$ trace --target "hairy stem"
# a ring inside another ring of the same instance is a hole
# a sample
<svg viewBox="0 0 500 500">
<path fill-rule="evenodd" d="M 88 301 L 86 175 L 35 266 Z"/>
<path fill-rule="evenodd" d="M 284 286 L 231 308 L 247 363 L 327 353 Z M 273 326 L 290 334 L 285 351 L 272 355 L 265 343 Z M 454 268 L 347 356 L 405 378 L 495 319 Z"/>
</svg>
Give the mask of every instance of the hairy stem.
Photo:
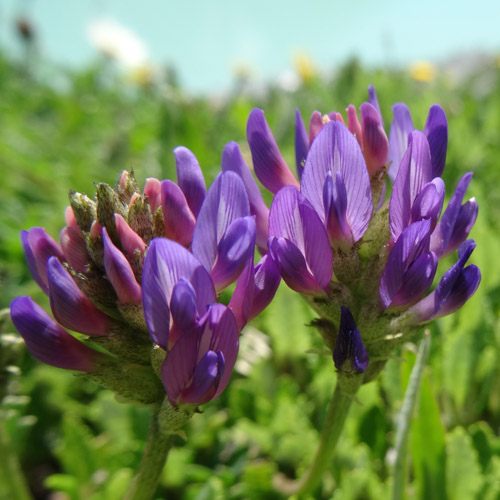
<svg viewBox="0 0 500 500">
<path fill-rule="evenodd" d="M 165 434 L 160 431 L 158 417 L 161 405 L 155 405 L 153 409 L 149 431 L 145 448 L 138 471 L 132 482 L 128 492 L 123 500 L 151 500 L 157 488 L 160 476 L 166 461 L 169 452 L 173 444 L 173 434 Z"/>
</svg>

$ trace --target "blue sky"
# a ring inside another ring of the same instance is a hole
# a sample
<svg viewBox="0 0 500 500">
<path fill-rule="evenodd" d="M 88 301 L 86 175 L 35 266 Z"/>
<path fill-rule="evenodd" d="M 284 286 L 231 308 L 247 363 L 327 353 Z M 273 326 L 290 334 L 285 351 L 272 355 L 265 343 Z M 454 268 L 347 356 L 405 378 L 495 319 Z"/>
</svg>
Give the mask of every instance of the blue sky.
<svg viewBox="0 0 500 500">
<path fill-rule="evenodd" d="M 86 25 L 100 18 L 111 18 L 135 32 L 146 44 L 153 60 L 158 63 L 168 62 L 176 67 L 183 85 L 193 92 L 211 92 L 230 87 L 235 65 L 246 64 L 257 79 L 275 79 L 292 67 L 292 56 L 300 50 L 309 55 L 318 67 L 329 70 L 355 54 L 366 66 L 405 65 L 416 60 L 426 60 L 437 63 L 450 57 L 475 51 L 487 51 L 500 54 L 500 2 L 489 0 L 470 2 L 443 0 L 422 0 L 415 2 L 400 0 L 357 1 L 317 0 L 302 1 L 290 0 L 80 0 L 0 0 L 0 46 L 12 51 L 16 50 L 11 24 L 19 12 L 25 12 L 36 23 L 42 53 L 54 62 L 75 66 L 84 64 L 95 57 L 95 51 L 86 38 Z"/>
</svg>

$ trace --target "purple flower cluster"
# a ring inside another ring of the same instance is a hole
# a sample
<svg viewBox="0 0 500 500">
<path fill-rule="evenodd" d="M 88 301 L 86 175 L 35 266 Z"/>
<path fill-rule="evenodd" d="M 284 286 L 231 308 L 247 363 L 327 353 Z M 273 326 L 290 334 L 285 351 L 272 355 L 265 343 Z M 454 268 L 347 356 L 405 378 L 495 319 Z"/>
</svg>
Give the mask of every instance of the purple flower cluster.
<svg viewBox="0 0 500 500">
<path fill-rule="evenodd" d="M 275 195 L 270 209 L 268 231 L 257 233 L 261 242 L 267 238 L 269 251 L 288 287 L 311 297 L 310 302 L 323 319 L 331 321 L 335 364 L 340 370 L 349 359 L 351 366 L 348 371 L 363 372 L 368 366 L 368 355 L 382 359 L 417 325 L 457 310 L 472 296 L 480 283 L 480 271 L 475 265 L 465 266 L 475 246 L 474 241 L 466 239 L 477 217 L 478 207 L 474 198 L 462 203 L 465 193 L 472 176 L 471 172 L 463 176 L 442 215 L 446 187 L 441 177 L 445 166 L 448 132 L 446 116 L 441 107 L 432 105 L 423 131 L 415 130 L 408 108 L 402 102 L 393 106 L 394 117 L 388 138 L 384 130 L 382 117 L 374 88 L 369 87 L 369 101 L 360 106 L 361 123 L 352 104 L 347 109 L 347 127 L 340 113 L 332 112 L 324 116 L 316 111 L 312 114 L 307 132 L 300 113 L 296 113 L 295 140 L 297 180 L 283 158 L 262 110 L 254 109 L 248 118 L 247 135 L 256 175 L 264 186 Z M 435 276 L 439 260 L 458 248 L 458 261 L 443 276 L 433 291 L 427 295 Z M 386 197 L 386 175 L 390 179 L 391 193 Z M 357 317 L 358 328 L 350 311 Z"/>
<path fill-rule="evenodd" d="M 11 303 L 11 317 L 32 355 L 44 363 L 96 375 L 109 374 L 109 367 L 140 365 L 148 376 L 161 379 L 170 404 L 174 406 L 203 404 L 218 396 L 227 385 L 237 356 L 239 332 L 245 324 L 267 306 L 278 287 L 280 276 L 273 260 L 266 255 L 254 266 L 257 217 L 253 216 L 247 192 L 252 186 L 233 171 L 240 169 L 242 158 L 234 144 L 229 144 L 224 153 L 223 168 L 208 191 L 198 162 L 188 149 L 182 147 L 175 149 L 178 182 L 148 178 L 142 193 L 132 175 L 123 171 L 115 190 L 104 184 L 98 184 L 95 201 L 79 193 L 70 193 L 71 206 L 66 211 L 67 226 L 61 231 L 59 244 L 42 228 L 33 228 L 20 234 L 31 275 L 49 298 L 54 320 L 29 297 L 18 297 Z M 218 294 L 237 280 L 236 287 L 228 306 L 218 303 Z M 107 353 L 93 349 L 69 333 L 66 329 L 81 333 L 105 349 Z"/>
</svg>

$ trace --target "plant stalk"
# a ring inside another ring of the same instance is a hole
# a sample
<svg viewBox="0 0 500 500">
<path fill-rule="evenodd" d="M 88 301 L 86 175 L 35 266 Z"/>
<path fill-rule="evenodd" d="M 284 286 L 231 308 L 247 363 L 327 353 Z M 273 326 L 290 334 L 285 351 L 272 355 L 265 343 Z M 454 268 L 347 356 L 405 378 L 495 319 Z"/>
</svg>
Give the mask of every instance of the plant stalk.
<svg viewBox="0 0 500 500">
<path fill-rule="evenodd" d="M 342 373 L 339 373 L 339 377 L 331 400 L 328 409 L 326 417 L 321 433 L 320 442 L 313 461 L 306 472 L 303 477 L 296 481 L 291 483 L 279 485 L 279 489 L 284 493 L 290 495 L 296 495 L 299 499 L 312 492 L 320 482 L 326 470 L 330 467 L 335 448 L 344 427 L 350 408 L 363 379 L 362 375 L 349 376 L 347 384 L 341 382 L 346 378 Z"/>
<path fill-rule="evenodd" d="M 161 474 L 170 450 L 173 444 L 174 434 L 166 434 L 161 432 L 159 427 L 158 416 L 162 405 L 158 404 L 153 407 L 151 422 L 145 448 L 138 471 L 132 482 L 128 492 L 123 500 L 151 500 L 156 491 Z"/>
</svg>

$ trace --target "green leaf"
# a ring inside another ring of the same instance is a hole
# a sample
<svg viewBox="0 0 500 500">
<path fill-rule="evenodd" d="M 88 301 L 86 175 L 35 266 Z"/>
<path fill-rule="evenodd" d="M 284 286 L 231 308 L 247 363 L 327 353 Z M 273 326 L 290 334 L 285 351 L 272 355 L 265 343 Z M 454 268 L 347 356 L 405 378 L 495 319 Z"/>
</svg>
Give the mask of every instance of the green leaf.
<svg viewBox="0 0 500 500">
<path fill-rule="evenodd" d="M 475 498 L 482 486 L 483 480 L 476 450 L 474 449 L 472 440 L 463 428 L 459 427 L 447 435 L 447 461 L 446 465 L 447 481 L 447 487 L 450 499 L 457 500 L 469 500 Z"/>
</svg>

